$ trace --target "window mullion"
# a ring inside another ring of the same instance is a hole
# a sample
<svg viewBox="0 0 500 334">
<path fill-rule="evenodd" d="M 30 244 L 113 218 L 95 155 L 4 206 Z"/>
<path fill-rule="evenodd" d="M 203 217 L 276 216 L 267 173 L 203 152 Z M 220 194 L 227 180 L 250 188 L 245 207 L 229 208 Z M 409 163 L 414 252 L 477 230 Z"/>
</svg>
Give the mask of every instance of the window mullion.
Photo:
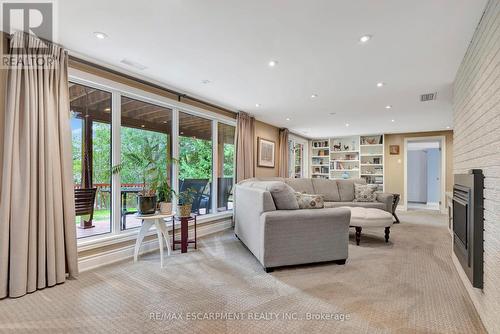
<svg viewBox="0 0 500 334">
<path fill-rule="evenodd" d="M 114 166 L 120 164 L 121 160 L 121 105 L 120 100 L 121 98 L 120 93 L 116 91 L 112 93 L 112 150 L 111 165 Z M 112 220 L 112 234 L 116 234 L 121 232 L 120 224 L 121 220 L 121 183 L 120 174 L 118 173 L 112 175 L 112 214 L 111 212 Z"/>
<path fill-rule="evenodd" d="M 179 156 L 179 111 L 177 108 L 173 108 L 172 111 L 172 156 L 173 160 L 177 162 L 172 164 L 172 188 L 175 189 L 176 193 L 179 191 L 179 163 L 180 165 Z M 178 198 L 174 194 L 172 202 L 172 210 L 177 212 Z"/>
</svg>

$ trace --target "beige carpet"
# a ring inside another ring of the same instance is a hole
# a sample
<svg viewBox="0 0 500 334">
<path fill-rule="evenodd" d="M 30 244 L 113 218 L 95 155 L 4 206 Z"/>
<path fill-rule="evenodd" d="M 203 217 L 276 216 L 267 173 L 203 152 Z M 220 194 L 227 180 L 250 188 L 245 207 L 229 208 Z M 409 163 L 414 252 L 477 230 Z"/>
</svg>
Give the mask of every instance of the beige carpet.
<svg viewBox="0 0 500 334">
<path fill-rule="evenodd" d="M 393 226 L 390 243 L 383 242 L 383 230 L 363 234 L 361 246 L 356 246 L 351 233 L 349 262 L 343 266 L 333 264 L 304 266 L 266 274 L 255 259 L 230 231 L 205 238 L 199 244 L 199 250 L 170 256 L 164 269 L 159 269 L 159 254 L 153 253 L 142 257 L 138 264 L 127 261 L 83 273 L 79 279 L 17 299 L 0 300 L 0 333 L 155 333 L 159 332 L 180 333 L 417 333 L 484 333 L 484 329 L 450 259 L 450 236 L 446 228 L 444 216 L 419 212 L 401 214 L 402 224 Z M 227 320 L 201 320 L 201 317 L 227 316 Z M 324 319 L 298 320 L 308 317 L 307 313 Z M 196 314 L 192 312 L 214 312 Z"/>
</svg>

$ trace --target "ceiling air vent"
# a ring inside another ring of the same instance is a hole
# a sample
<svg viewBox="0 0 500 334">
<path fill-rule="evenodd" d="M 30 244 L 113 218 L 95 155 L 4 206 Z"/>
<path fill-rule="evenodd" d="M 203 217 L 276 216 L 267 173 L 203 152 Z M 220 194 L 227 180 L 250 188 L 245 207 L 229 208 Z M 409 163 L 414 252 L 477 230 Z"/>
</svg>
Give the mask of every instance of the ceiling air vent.
<svg viewBox="0 0 500 334">
<path fill-rule="evenodd" d="M 144 70 L 148 68 L 146 66 L 134 61 L 125 58 L 121 60 L 121 64 L 122 63 L 129 66 L 133 67 L 140 70 Z"/>
<path fill-rule="evenodd" d="M 422 94 L 420 97 L 420 101 L 423 102 L 429 101 L 436 100 L 437 96 L 437 92 L 432 93 Z"/>
</svg>

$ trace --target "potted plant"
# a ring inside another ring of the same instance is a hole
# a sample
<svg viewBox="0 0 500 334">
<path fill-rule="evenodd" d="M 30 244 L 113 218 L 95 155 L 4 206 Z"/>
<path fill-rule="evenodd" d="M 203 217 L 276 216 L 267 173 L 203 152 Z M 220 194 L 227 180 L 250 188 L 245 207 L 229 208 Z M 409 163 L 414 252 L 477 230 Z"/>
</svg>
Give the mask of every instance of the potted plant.
<svg viewBox="0 0 500 334">
<path fill-rule="evenodd" d="M 166 169 L 165 162 L 161 163 L 161 156 L 165 153 L 161 151 L 158 144 L 151 144 L 149 140 L 145 139 L 140 151 L 138 152 L 128 152 L 124 153 L 124 160 L 130 164 L 141 169 L 143 189 L 137 193 L 137 209 L 139 215 L 144 215 L 155 214 L 157 207 L 157 193 L 163 195 L 159 202 L 164 202 L 171 201 L 173 189 L 169 185 L 166 176 Z M 112 167 L 112 173 L 115 174 L 123 170 L 124 164 L 122 163 Z M 167 165 L 177 162 L 175 159 L 167 158 Z M 168 211 L 168 206 L 163 208 Z M 170 204 L 170 213 L 171 211 L 171 202 Z"/>
<path fill-rule="evenodd" d="M 171 214 L 172 212 L 172 201 L 173 195 L 175 195 L 176 194 L 174 190 L 170 186 L 167 181 L 168 180 L 163 180 L 160 184 L 159 189 L 158 187 L 158 192 L 159 210 L 161 214 Z"/>
<path fill-rule="evenodd" d="M 194 200 L 196 193 L 195 189 L 189 188 L 179 193 L 178 197 L 179 203 L 179 215 L 182 217 L 186 217 L 191 215 L 192 208 L 192 204 Z"/>
</svg>

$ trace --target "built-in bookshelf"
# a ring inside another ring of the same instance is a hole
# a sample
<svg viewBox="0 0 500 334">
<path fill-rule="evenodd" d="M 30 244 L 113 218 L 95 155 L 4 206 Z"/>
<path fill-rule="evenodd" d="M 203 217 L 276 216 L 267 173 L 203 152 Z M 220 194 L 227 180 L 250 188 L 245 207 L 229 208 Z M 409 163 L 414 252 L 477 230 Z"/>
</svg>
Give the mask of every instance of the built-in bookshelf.
<svg viewBox="0 0 500 334">
<path fill-rule="evenodd" d="M 311 145 L 312 158 L 311 163 L 311 173 L 312 177 L 316 177 L 336 179 L 364 178 L 368 184 L 376 184 L 382 192 L 384 185 L 384 135 L 364 135 L 362 136 L 355 136 L 337 137 L 326 139 L 312 140 Z"/>
<path fill-rule="evenodd" d="M 330 158 L 330 147 L 328 139 L 322 139 L 318 140 L 311 140 L 311 178 L 329 178 L 330 172 L 329 168 Z"/>
</svg>

